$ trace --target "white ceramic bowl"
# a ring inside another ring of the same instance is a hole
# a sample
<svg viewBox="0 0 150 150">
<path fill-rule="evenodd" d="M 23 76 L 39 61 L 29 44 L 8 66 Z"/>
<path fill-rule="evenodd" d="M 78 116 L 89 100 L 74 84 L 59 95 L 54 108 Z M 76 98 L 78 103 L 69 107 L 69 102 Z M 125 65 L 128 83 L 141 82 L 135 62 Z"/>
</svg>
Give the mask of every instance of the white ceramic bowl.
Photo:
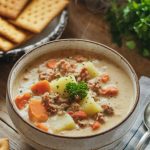
<svg viewBox="0 0 150 150">
<path fill-rule="evenodd" d="M 138 109 L 139 93 L 139 85 L 137 77 L 133 69 L 126 59 L 114 50 L 102 44 L 86 40 L 76 39 L 68 39 L 64 40 L 60 40 L 51 42 L 30 51 L 26 54 L 21 57 L 13 67 L 8 79 L 7 90 L 7 106 L 9 114 L 14 124 L 20 133 L 29 144 L 35 148 L 41 150 L 48 150 L 52 149 L 57 150 L 89 150 L 106 149 L 113 148 L 127 132 L 132 126 L 135 121 L 137 114 Z M 43 132 L 40 130 L 34 127 L 23 119 L 19 114 L 14 104 L 12 96 L 12 90 L 19 72 L 29 63 L 35 59 L 38 58 L 44 54 L 49 54 L 53 51 L 57 51 L 60 50 L 65 51 L 66 49 L 75 50 L 81 53 L 89 51 L 97 55 L 104 55 L 111 60 L 119 65 L 127 74 L 130 78 L 133 85 L 134 91 L 135 102 L 133 107 L 131 111 L 127 117 L 120 123 L 114 127 L 102 133 L 90 136 L 80 137 L 67 137 L 55 135 Z"/>
</svg>

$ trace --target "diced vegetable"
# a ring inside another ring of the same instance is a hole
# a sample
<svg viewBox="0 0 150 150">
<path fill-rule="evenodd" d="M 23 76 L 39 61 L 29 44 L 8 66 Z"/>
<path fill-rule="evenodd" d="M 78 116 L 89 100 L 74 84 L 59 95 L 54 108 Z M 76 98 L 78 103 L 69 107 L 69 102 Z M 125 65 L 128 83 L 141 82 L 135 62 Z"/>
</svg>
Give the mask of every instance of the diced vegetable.
<svg viewBox="0 0 150 150">
<path fill-rule="evenodd" d="M 50 85 L 51 85 L 51 87 L 53 91 L 58 93 L 62 95 L 66 94 L 65 93 L 65 89 L 67 84 L 68 83 L 72 82 L 70 83 L 76 83 L 76 80 L 74 76 L 72 74 L 71 76 L 63 77 L 61 77 L 58 79 L 53 80 Z"/>
<path fill-rule="evenodd" d="M 57 115 L 51 118 L 50 118 L 49 122 L 51 127 L 53 131 L 53 132 L 57 133 L 65 130 L 71 130 L 75 128 L 76 126 L 75 122 L 74 121 L 70 115 L 69 114 L 65 114 L 60 116 Z"/>
<path fill-rule="evenodd" d="M 48 127 L 42 123 L 36 123 L 35 126 L 41 130 L 47 132 L 48 132 Z"/>
<path fill-rule="evenodd" d="M 118 93 L 118 89 L 115 87 L 109 87 L 105 89 L 100 89 L 100 94 L 104 96 L 116 96 Z"/>
<path fill-rule="evenodd" d="M 101 78 L 101 80 L 104 84 L 105 83 L 109 81 L 109 75 L 108 74 L 104 74 Z"/>
<path fill-rule="evenodd" d="M 47 66 L 48 68 L 52 68 L 52 69 L 56 67 L 57 61 L 56 59 L 52 59 L 47 62 Z"/>
<path fill-rule="evenodd" d="M 28 111 L 29 119 L 34 122 L 44 122 L 48 120 L 48 115 L 45 108 L 42 104 L 41 101 L 37 100 L 33 99 L 35 100 L 33 100 L 29 103 L 29 107 Z"/>
<path fill-rule="evenodd" d="M 74 112 L 71 116 L 75 119 L 86 119 L 87 118 L 87 114 L 83 111 L 76 111 L 78 112 Z"/>
<path fill-rule="evenodd" d="M 87 62 L 83 63 L 83 64 L 88 71 L 89 75 L 90 73 L 91 78 L 97 77 L 99 74 L 98 70 L 96 68 L 93 63 L 89 61 L 90 62 Z"/>
<path fill-rule="evenodd" d="M 44 80 L 40 81 L 33 85 L 31 87 L 32 92 L 38 95 L 43 94 L 46 92 L 50 92 L 50 86 L 48 81 L 47 80 Z"/>
<path fill-rule="evenodd" d="M 91 125 L 93 126 L 91 126 L 93 130 L 96 130 L 100 128 L 100 123 L 97 121 L 96 121 Z"/>
<path fill-rule="evenodd" d="M 31 93 L 26 93 L 21 96 L 17 96 L 15 100 L 15 103 L 18 108 L 19 109 L 23 109 L 28 102 L 31 97 Z"/>
<path fill-rule="evenodd" d="M 67 113 L 72 116 L 74 113 L 73 111 L 68 111 Z"/>
<path fill-rule="evenodd" d="M 102 111 L 102 110 L 101 106 L 97 104 L 91 96 L 89 93 L 82 101 L 81 99 L 80 105 L 84 112 L 85 112 L 89 115 L 93 115 L 97 113 Z"/>
</svg>

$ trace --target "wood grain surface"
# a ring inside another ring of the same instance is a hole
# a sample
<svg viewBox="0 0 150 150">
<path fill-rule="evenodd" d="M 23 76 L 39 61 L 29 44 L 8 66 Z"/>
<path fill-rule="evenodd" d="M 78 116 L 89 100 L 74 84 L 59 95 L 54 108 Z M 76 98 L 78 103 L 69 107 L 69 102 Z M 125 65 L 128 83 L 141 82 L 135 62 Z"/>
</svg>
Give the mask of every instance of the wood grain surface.
<svg viewBox="0 0 150 150">
<path fill-rule="evenodd" d="M 138 76 L 139 77 L 143 75 L 148 76 L 150 77 L 150 60 L 146 59 L 141 56 L 135 51 L 131 51 L 129 50 L 124 46 L 120 48 L 111 41 L 111 36 L 109 32 L 109 28 L 107 24 L 104 19 L 102 14 L 94 14 L 88 11 L 82 3 L 75 4 L 73 0 L 69 7 L 69 22 L 67 27 L 62 37 L 63 38 L 80 38 L 87 39 L 99 42 L 104 44 L 114 49 L 120 53 L 129 61 L 136 71 Z M 14 63 L 12 63 L 0 62 L 0 138 L 4 137 L 8 137 L 10 142 L 10 146 L 11 150 L 34 150 L 24 142 L 13 125 L 9 117 L 6 109 L 5 100 L 6 91 L 7 79 L 10 71 Z"/>
</svg>

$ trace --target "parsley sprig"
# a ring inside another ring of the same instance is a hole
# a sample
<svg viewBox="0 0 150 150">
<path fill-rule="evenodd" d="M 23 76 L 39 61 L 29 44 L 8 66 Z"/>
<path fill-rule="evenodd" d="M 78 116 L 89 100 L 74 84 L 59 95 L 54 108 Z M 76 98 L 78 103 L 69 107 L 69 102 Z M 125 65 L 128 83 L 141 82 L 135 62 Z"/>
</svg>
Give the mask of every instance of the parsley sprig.
<svg viewBox="0 0 150 150">
<path fill-rule="evenodd" d="M 112 0 L 111 6 L 108 12 L 107 13 L 107 19 L 110 23 L 110 24 L 112 35 L 113 40 L 119 45 L 121 46 L 122 44 L 122 39 L 125 38 L 126 38 L 127 43 L 125 44 L 131 49 L 133 49 L 136 45 L 136 48 L 138 48 L 141 54 L 146 57 L 150 57 L 150 46 L 149 42 L 150 40 L 150 0 L 129 0 L 123 4 L 119 6 L 118 5 L 118 0 Z"/>
<path fill-rule="evenodd" d="M 81 100 L 85 97 L 87 96 L 88 88 L 87 84 L 85 82 L 75 83 L 71 83 L 71 82 L 66 85 L 66 90 L 68 94 L 69 98 L 69 100 L 73 101 L 77 100 Z"/>
</svg>

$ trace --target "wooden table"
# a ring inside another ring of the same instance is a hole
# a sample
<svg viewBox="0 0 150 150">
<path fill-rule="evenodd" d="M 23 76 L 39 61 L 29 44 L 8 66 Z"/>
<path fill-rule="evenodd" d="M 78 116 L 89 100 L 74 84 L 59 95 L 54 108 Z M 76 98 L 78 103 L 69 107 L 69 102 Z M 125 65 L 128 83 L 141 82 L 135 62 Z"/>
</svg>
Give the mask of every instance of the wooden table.
<svg viewBox="0 0 150 150">
<path fill-rule="evenodd" d="M 72 2 L 69 7 L 69 22 L 67 27 L 62 37 L 63 38 L 79 38 L 88 39 L 102 43 L 112 48 L 113 48 L 123 55 L 132 65 L 136 71 L 139 78 L 142 75 L 150 76 L 150 60 L 144 58 L 137 53 L 138 52 L 128 50 L 126 47 L 119 48 L 115 44 L 111 42 L 111 37 L 110 35 L 108 26 L 104 20 L 102 16 L 102 14 L 93 14 L 86 9 L 83 4 L 79 3 L 76 6 L 74 2 Z M 32 148 L 26 144 L 24 142 L 20 137 L 12 123 L 8 115 L 5 104 L 5 99 L 6 87 L 8 75 L 13 65 L 13 63 L 0 62 L 0 138 L 4 137 L 8 137 L 10 142 L 10 146 L 12 150 L 33 150 L 33 148 Z"/>
</svg>

